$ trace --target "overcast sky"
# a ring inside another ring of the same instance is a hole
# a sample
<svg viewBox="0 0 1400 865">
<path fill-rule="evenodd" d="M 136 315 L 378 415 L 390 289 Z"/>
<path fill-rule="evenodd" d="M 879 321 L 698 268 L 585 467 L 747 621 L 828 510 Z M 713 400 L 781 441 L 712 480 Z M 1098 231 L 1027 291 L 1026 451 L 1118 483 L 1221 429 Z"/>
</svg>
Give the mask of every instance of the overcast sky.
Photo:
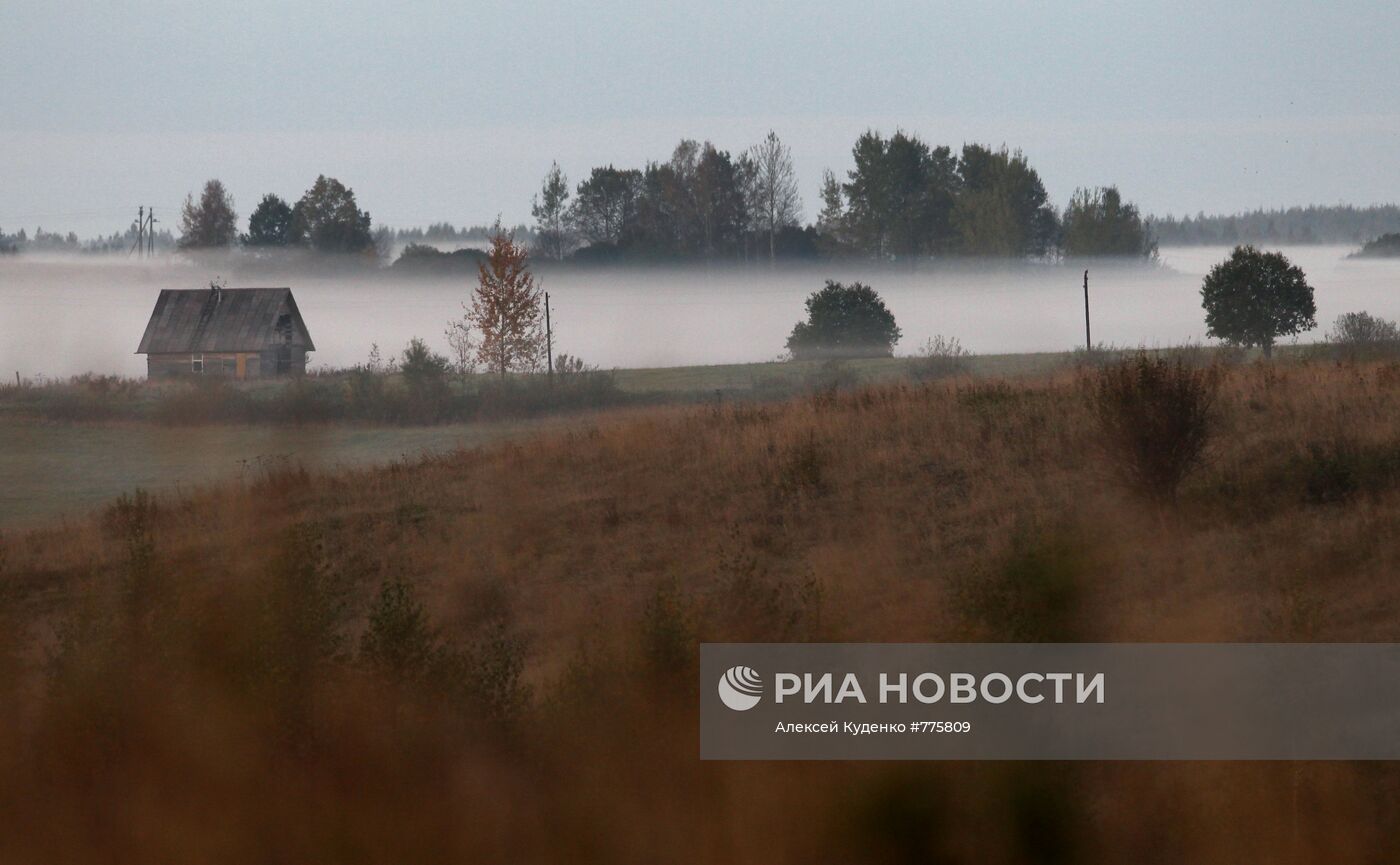
<svg viewBox="0 0 1400 865">
<path fill-rule="evenodd" d="M 251 0 L 232 2 L 0 0 L 0 227 L 107 232 L 123 227 L 139 204 L 154 204 L 170 225 L 185 194 L 216 175 L 230 187 L 244 218 L 265 191 L 295 198 L 322 172 L 350 184 L 376 221 L 398 226 L 528 219 L 529 198 L 554 159 L 575 182 L 592 165 L 664 159 L 680 137 L 704 138 L 737 152 L 774 129 L 793 148 L 811 218 L 822 169 L 849 170 L 851 142 L 864 129 L 913 131 L 936 143 L 982 142 L 1023 148 L 1060 206 L 1076 186 L 1114 184 L 1149 212 L 1223 211 L 1312 203 L 1400 201 L 1400 4 L 1340 2 L 954 2 L 577 2 L 456 3 Z"/>
</svg>

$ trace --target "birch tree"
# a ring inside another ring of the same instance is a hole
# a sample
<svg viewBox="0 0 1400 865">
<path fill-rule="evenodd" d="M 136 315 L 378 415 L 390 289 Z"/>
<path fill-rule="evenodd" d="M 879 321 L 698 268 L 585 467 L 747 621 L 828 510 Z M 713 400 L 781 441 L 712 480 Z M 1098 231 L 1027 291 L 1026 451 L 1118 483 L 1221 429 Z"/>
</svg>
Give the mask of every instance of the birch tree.
<svg viewBox="0 0 1400 865">
<path fill-rule="evenodd" d="M 544 353 L 542 292 L 529 268 L 528 254 L 524 246 L 514 241 L 513 233 L 506 232 L 498 224 L 494 230 L 487 260 L 479 264 L 478 281 L 467 316 L 478 337 L 477 358 L 488 370 L 503 377 L 510 371 L 529 372 L 538 370 Z"/>
<path fill-rule="evenodd" d="M 536 234 L 539 248 L 544 255 L 556 260 L 561 260 L 571 247 L 568 199 L 570 194 L 567 179 L 558 164 L 554 163 L 545 178 L 540 192 L 532 201 L 532 214 L 536 221 Z"/>
<path fill-rule="evenodd" d="M 776 236 L 783 229 L 797 224 L 801 217 L 801 201 L 790 149 L 780 141 L 775 132 L 770 131 L 764 140 L 750 149 L 749 155 L 754 167 L 753 181 L 757 207 L 756 227 L 767 234 L 771 262 L 776 258 Z"/>
</svg>

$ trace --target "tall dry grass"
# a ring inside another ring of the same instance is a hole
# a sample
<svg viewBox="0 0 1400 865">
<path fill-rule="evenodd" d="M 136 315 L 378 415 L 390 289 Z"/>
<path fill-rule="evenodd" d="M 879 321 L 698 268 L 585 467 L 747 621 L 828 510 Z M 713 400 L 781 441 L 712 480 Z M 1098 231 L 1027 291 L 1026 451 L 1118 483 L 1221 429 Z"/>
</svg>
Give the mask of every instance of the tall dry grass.
<svg viewBox="0 0 1400 865">
<path fill-rule="evenodd" d="M 1212 435 L 1166 511 L 1120 480 L 1080 377 L 1092 371 L 1027 382 L 951 381 L 820 392 L 788 403 L 629 411 L 573 432 L 376 470 L 318 475 L 278 467 L 255 481 L 180 500 L 129 496 L 89 522 L 4 538 L 0 551 L 0 862 L 294 861 L 731 862 L 1383 862 L 1400 840 L 1400 772 L 1385 764 L 701 764 L 697 758 L 695 647 L 699 640 L 1397 640 L 1400 608 L 1400 375 L 1394 366 L 1270 365 L 1223 372 L 1212 408 Z"/>
</svg>

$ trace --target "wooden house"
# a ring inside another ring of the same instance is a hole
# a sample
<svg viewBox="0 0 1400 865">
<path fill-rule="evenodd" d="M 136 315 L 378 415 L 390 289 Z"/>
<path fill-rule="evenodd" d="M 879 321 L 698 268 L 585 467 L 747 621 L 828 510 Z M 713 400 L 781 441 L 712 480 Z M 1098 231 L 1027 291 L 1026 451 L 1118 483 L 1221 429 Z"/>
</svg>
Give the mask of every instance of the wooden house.
<svg viewBox="0 0 1400 865">
<path fill-rule="evenodd" d="M 289 288 L 212 288 L 206 289 L 161 291 L 136 353 L 147 355 L 148 378 L 164 378 L 188 375 L 225 375 L 239 380 L 305 373 L 307 353 L 315 347 Z"/>
</svg>

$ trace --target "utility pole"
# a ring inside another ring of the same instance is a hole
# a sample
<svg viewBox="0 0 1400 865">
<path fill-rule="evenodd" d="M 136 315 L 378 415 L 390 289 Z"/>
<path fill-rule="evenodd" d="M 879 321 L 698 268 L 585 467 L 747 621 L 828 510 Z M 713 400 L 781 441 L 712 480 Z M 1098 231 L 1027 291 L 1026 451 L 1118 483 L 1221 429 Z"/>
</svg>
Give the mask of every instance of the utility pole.
<svg viewBox="0 0 1400 865">
<path fill-rule="evenodd" d="M 1092 352 L 1093 348 L 1091 337 L 1090 326 L 1089 287 L 1088 276 L 1090 272 L 1086 269 L 1084 273 L 1083 283 L 1084 293 L 1085 317 L 1086 352 Z"/>
<path fill-rule="evenodd" d="M 154 215 L 154 208 L 152 206 L 148 208 L 147 252 L 150 257 L 154 257 L 154 225 L 157 221 Z"/>
<path fill-rule="evenodd" d="M 552 349 L 552 329 L 550 313 L 550 296 L 548 292 L 545 292 L 546 334 L 546 339 L 548 371 L 548 376 L 551 383 L 553 382 Z"/>
<path fill-rule="evenodd" d="M 139 252 L 138 258 L 145 255 L 145 230 L 146 222 L 144 205 L 138 208 L 138 218 L 137 222 L 138 232 L 138 236 L 132 248 L 128 253 L 128 257 L 133 252 Z"/>
</svg>

